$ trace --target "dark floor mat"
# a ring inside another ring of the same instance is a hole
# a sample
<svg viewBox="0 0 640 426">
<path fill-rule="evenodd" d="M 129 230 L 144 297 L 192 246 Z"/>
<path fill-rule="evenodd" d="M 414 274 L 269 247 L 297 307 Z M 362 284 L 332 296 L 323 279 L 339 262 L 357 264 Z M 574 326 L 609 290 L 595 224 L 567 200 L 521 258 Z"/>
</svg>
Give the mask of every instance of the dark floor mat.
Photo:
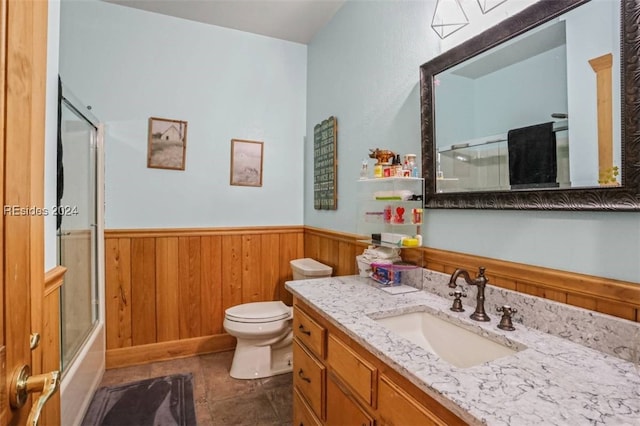
<svg viewBox="0 0 640 426">
<path fill-rule="evenodd" d="M 124 384 L 99 388 L 96 392 L 81 425 L 85 426 L 191 426 L 196 425 L 196 421 L 193 395 L 192 374 L 180 374 L 155 378 Z"/>
</svg>

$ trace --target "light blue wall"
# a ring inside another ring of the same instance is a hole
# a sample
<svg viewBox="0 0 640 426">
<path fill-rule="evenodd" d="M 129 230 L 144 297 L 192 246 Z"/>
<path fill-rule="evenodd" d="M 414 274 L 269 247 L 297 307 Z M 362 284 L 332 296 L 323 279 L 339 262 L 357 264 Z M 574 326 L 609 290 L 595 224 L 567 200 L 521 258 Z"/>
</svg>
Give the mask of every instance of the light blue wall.
<svg viewBox="0 0 640 426">
<path fill-rule="evenodd" d="M 517 128 L 552 121 L 551 114 L 555 112 L 567 113 L 567 79 L 565 53 L 565 46 L 560 46 L 477 79 L 474 83 L 476 87 L 475 96 L 475 118 L 474 132 L 476 136 L 482 136 L 507 133 L 509 129 Z"/>
<path fill-rule="evenodd" d="M 438 84 L 435 88 L 437 129 L 436 134 L 437 146 L 442 147 L 467 142 L 471 139 L 503 134 L 506 138 L 506 133 L 510 129 L 551 121 L 551 112 L 567 112 L 567 78 L 564 46 L 560 46 L 520 62 L 476 78 L 463 77 L 451 72 L 442 73 L 438 78 Z M 518 108 L 514 108 L 515 103 L 522 101 Z M 529 84 L 520 84 L 525 80 Z"/>
<path fill-rule="evenodd" d="M 51 1 L 48 6 L 47 54 L 46 98 L 45 113 L 46 119 L 45 123 L 44 184 L 44 206 L 51 211 L 51 207 L 56 206 L 57 182 L 57 141 L 58 79 L 59 33 L 60 11 L 60 2 Z M 45 272 L 57 266 L 56 217 L 49 215 L 44 218 L 44 240 Z"/>
<path fill-rule="evenodd" d="M 420 153 L 419 66 L 436 55 L 442 46 L 450 47 L 483 29 L 472 24 L 441 43 L 428 26 L 435 2 L 348 2 L 309 46 L 305 46 L 157 15 L 105 3 L 62 1 L 60 72 L 76 94 L 94 107 L 93 112 L 107 123 L 107 228 L 303 224 L 307 225 L 355 233 L 358 166 L 370 147 L 397 149 L 401 153 Z M 424 242 L 432 247 L 635 282 L 640 282 L 640 214 L 631 213 L 432 210 L 425 215 Z M 338 117 L 339 207 L 337 211 L 313 210 L 312 171 L 312 127 L 331 115 Z M 189 120 L 186 172 L 146 169 L 146 121 L 151 115 Z M 234 138 L 265 140 L 265 174 L 262 188 L 229 187 L 229 139 Z M 157 65 L 167 58 L 174 58 L 166 67 Z M 48 249 L 46 264 L 53 264 Z"/>
<path fill-rule="evenodd" d="M 355 233 L 357 186 L 362 159 L 366 158 L 370 148 L 388 148 L 403 155 L 409 153 L 417 154 L 420 165 L 420 150 L 419 94 L 419 66 L 426 58 L 434 55 L 438 46 L 426 32 L 436 2 L 384 1 L 348 1 L 338 12 L 334 18 L 314 39 L 309 46 L 307 93 L 307 139 L 305 143 L 305 225 Z M 332 115 L 338 119 L 338 211 L 313 210 L 313 126 Z M 374 161 L 369 160 L 371 176 Z"/>
<path fill-rule="evenodd" d="M 437 125 L 435 131 L 435 139 L 437 147 L 441 148 L 460 143 L 485 135 L 479 135 L 474 128 L 476 109 L 474 103 L 469 101 L 475 97 L 475 89 L 474 80 L 450 73 L 441 73 L 435 80 L 434 95 L 436 102 L 435 114 Z"/>
<path fill-rule="evenodd" d="M 433 58 L 439 49 L 439 41 L 429 27 L 434 2 L 407 2 L 349 2 L 339 11 L 332 21 L 309 45 L 308 80 L 307 137 L 305 153 L 305 224 L 345 232 L 356 232 L 357 165 L 368 149 L 378 145 L 403 151 L 420 151 L 419 65 Z M 446 210 L 426 211 L 423 239 L 427 246 L 442 249 L 640 283 L 640 213 Z M 317 211 L 313 210 L 312 172 L 313 156 L 309 149 L 314 125 L 332 114 L 339 118 L 339 206 L 336 212 Z M 455 35 L 462 40 L 485 29 L 469 25 Z M 497 8 L 493 13 L 498 17 L 502 12 Z"/>
<path fill-rule="evenodd" d="M 106 126 L 105 152 L 106 170 L 106 228 L 154 228 L 177 227 L 299 225 L 303 223 L 303 146 L 305 131 L 307 46 L 147 12 L 99 1 L 63 1 L 61 5 L 60 73 L 66 85 L 82 100 L 93 107 L 92 111 Z M 148 119 L 152 116 L 188 121 L 186 171 L 151 169 L 146 167 Z M 231 138 L 264 141 L 263 187 L 229 186 Z"/>
</svg>

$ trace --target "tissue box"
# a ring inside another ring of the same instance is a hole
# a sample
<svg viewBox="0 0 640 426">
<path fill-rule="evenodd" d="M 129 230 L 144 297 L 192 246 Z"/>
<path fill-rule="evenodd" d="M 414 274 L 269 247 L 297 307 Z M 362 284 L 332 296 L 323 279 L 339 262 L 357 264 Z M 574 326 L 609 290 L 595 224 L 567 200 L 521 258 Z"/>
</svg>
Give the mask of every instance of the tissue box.
<svg viewBox="0 0 640 426">
<path fill-rule="evenodd" d="M 400 285 L 401 282 L 402 272 L 416 268 L 416 265 L 403 265 L 391 264 L 371 263 L 371 269 L 372 271 L 370 277 L 380 283 L 387 285 Z"/>
</svg>

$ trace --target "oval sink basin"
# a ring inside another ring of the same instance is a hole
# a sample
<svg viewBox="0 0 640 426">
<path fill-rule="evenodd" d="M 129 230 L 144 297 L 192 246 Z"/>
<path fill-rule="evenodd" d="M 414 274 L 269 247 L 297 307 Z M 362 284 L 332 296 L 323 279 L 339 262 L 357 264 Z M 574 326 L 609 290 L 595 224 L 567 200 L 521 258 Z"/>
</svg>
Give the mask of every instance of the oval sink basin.
<svg viewBox="0 0 640 426">
<path fill-rule="evenodd" d="M 434 354 L 454 366 L 464 368 L 477 365 L 503 357 L 512 355 L 524 348 L 510 348 L 485 337 L 426 312 L 412 312 L 387 317 L 374 319 L 378 323 L 398 335 L 407 339 Z"/>
</svg>

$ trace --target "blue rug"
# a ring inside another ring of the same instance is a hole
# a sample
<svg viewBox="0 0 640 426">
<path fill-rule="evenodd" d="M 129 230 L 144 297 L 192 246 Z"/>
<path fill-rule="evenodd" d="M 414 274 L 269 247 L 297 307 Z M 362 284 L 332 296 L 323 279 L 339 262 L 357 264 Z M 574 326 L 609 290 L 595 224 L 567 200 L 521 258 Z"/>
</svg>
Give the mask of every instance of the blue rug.
<svg viewBox="0 0 640 426">
<path fill-rule="evenodd" d="M 183 374 L 155 378 L 124 384 L 99 388 L 96 392 L 82 422 L 82 426 L 192 426 L 196 424 L 192 379 L 192 374 Z"/>
</svg>

